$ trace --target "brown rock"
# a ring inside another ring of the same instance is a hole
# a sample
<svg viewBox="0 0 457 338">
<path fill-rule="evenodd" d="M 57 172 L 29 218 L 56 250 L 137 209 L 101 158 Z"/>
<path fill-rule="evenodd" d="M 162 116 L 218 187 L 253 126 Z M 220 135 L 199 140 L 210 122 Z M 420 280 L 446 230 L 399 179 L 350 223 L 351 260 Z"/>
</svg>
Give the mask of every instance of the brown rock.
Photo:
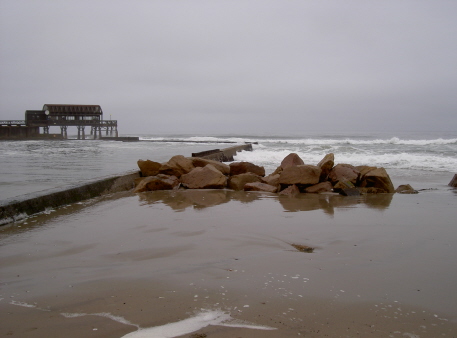
<svg viewBox="0 0 457 338">
<path fill-rule="evenodd" d="M 384 190 L 387 193 L 394 193 L 395 189 L 393 185 L 389 176 L 384 168 L 377 168 L 367 172 L 361 179 L 360 187 L 367 188 L 373 187 Z"/>
<path fill-rule="evenodd" d="M 214 167 L 220 171 L 225 175 L 229 175 L 230 173 L 230 169 L 229 165 L 226 164 L 221 162 L 202 158 L 198 157 L 191 157 L 187 159 L 191 160 L 194 167 L 203 167 L 209 164 L 213 165 Z"/>
<path fill-rule="evenodd" d="M 284 169 L 280 166 L 278 167 L 277 167 L 273 173 L 270 175 L 273 175 L 280 174 L 283 170 Z"/>
<path fill-rule="evenodd" d="M 330 172 L 332 169 L 334 165 L 334 155 L 333 153 L 329 153 L 319 162 L 317 166 L 322 170 L 320 177 L 320 182 L 326 181 Z"/>
<path fill-rule="evenodd" d="M 333 167 L 328 176 L 328 178 L 331 182 L 334 185 L 338 183 L 340 181 L 346 181 L 350 182 L 355 185 L 356 184 L 360 174 L 358 170 L 356 170 L 354 166 L 347 164 L 337 164 L 337 165 Z"/>
<path fill-rule="evenodd" d="M 188 173 L 181 176 L 181 183 L 186 187 L 192 189 L 210 189 L 225 188 L 227 180 L 226 176 L 210 164 L 209 164 L 204 167 L 198 167 L 194 169 Z"/>
<path fill-rule="evenodd" d="M 146 178 L 144 177 L 138 177 L 134 179 L 134 186 L 137 187 L 140 182 L 144 179 Z"/>
<path fill-rule="evenodd" d="M 311 186 L 306 188 L 305 191 L 307 193 L 314 193 L 331 192 L 333 189 L 333 187 L 331 183 L 327 181 L 326 182 L 322 182 Z"/>
<path fill-rule="evenodd" d="M 278 174 L 271 174 L 267 176 L 266 176 L 263 178 L 262 179 L 263 183 L 265 183 L 276 187 L 279 186 L 279 181 L 280 175 Z"/>
<path fill-rule="evenodd" d="M 366 166 L 357 166 L 354 168 L 360 172 L 360 177 L 358 178 L 361 178 L 367 173 L 372 170 L 376 169 L 378 167 Z"/>
<path fill-rule="evenodd" d="M 143 179 L 138 185 L 133 192 L 155 191 L 156 190 L 168 190 L 177 189 L 179 186 L 179 182 L 178 178 L 174 176 L 169 176 L 161 174 L 155 176 L 150 176 Z"/>
<path fill-rule="evenodd" d="M 279 193 L 279 195 L 283 195 L 290 196 L 292 197 L 297 195 L 301 193 L 296 185 L 290 185 Z"/>
<path fill-rule="evenodd" d="M 398 186 L 396 190 L 395 191 L 396 193 L 407 194 L 417 194 L 418 192 L 417 190 L 413 189 L 411 185 L 407 184 L 406 185 L 402 185 Z"/>
<path fill-rule="evenodd" d="M 137 162 L 139 168 L 143 177 L 152 176 L 158 175 L 159 171 L 159 170 L 162 165 L 161 163 L 155 162 L 150 160 L 146 160 L 146 161 L 140 159 Z"/>
<path fill-rule="evenodd" d="M 303 165 L 305 164 L 303 160 L 295 153 L 291 153 L 285 157 L 282 161 L 280 167 L 283 169 L 285 169 L 289 167 L 299 165 Z"/>
<path fill-rule="evenodd" d="M 170 176 L 175 176 L 179 178 L 182 174 L 182 171 L 181 171 L 177 168 L 169 165 L 168 163 L 163 163 L 159 170 L 160 175 L 161 174 L 162 174 Z"/>
<path fill-rule="evenodd" d="M 249 162 L 232 162 L 234 163 L 230 163 L 230 175 L 237 175 L 249 172 L 253 173 L 260 176 L 265 176 L 265 171 L 264 167 L 260 166 L 258 166 Z"/>
<path fill-rule="evenodd" d="M 457 174 L 455 174 L 453 178 L 448 185 L 452 187 L 457 187 Z"/>
<path fill-rule="evenodd" d="M 229 189 L 238 190 L 243 190 L 246 183 L 260 182 L 262 181 L 261 177 L 255 174 L 248 172 L 250 173 L 245 173 L 233 176 L 230 177 L 227 185 Z"/>
<path fill-rule="evenodd" d="M 268 184 L 259 182 L 251 182 L 253 183 L 249 183 L 245 184 L 244 189 L 246 191 L 261 191 L 265 192 L 276 193 L 277 192 L 277 188 Z"/>
<path fill-rule="evenodd" d="M 179 177 L 184 174 L 188 173 L 195 168 L 191 160 L 181 155 L 177 155 L 175 156 L 174 156 L 166 163 L 160 168 L 160 173 L 165 174 L 171 175 L 172 174 L 178 177 Z"/>
<path fill-rule="evenodd" d="M 292 184 L 311 185 L 319 183 L 320 173 L 321 175 L 321 169 L 316 166 L 306 165 L 299 165 L 297 166 L 293 166 L 286 168 L 281 172 L 279 182 L 281 184 L 291 185 Z"/>
<path fill-rule="evenodd" d="M 342 181 L 338 181 L 333 187 L 334 191 L 338 192 L 342 190 L 343 189 L 350 189 L 355 188 L 355 185 L 349 181 L 345 180 L 340 180 Z"/>
</svg>

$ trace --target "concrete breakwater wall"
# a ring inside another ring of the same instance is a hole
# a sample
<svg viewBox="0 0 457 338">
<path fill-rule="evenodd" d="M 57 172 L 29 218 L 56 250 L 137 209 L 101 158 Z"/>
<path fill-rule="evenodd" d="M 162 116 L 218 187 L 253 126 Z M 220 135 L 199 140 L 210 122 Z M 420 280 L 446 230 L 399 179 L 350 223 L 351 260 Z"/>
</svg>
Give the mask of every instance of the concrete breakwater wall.
<svg viewBox="0 0 457 338">
<path fill-rule="evenodd" d="M 134 179 L 140 177 L 139 172 L 133 172 L 124 175 L 111 177 L 87 183 L 79 186 L 58 190 L 54 189 L 44 194 L 35 196 L 27 195 L 21 198 L 10 201 L 4 205 L 0 205 L 0 225 L 7 224 L 36 213 L 42 212 L 49 208 L 53 208 L 68 204 L 79 202 L 85 200 L 99 196 L 112 193 L 129 190 L 134 188 Z"/>
<path fill-rule="evenodd" d="M 0 226 L 6 224 L 10 223 L 36 213 L 42 212 L 49 208 L 54 208 L 65 205 L 78 202 L 107 194 L 130 190 L 135 187 L 135 179 L 140 177 L 140 171 L 136 171 L 112 177 L 97 180 L 80 185 L 62 189 L 55 189 L 45 192 L 27 195 L 17 198 L 6 200 L 4 204 L 0 204 Z M 233 161 L 233 156 L 239 151 L 247 150 L 252 152 L 252 143 L 221 149 L 217 149 L 199 153 L 192 154 L 192 156 L 202 154 L 199 157 L 221 161 Z"/>
<path fill-rule="evenodd" d="M 197 153 L 192 153 L 192 157 L 199 157 L 203 158 L 217 161 L 222 162 L 229 162 L 234 160 L 233 156 L 235 156 L 238 151 L 253 151 L 252 143 L 245 143 L 247 144 L 236 146 L 230 147 L 223 149 L 217 149 L 205 151 Z"/>
</svg>

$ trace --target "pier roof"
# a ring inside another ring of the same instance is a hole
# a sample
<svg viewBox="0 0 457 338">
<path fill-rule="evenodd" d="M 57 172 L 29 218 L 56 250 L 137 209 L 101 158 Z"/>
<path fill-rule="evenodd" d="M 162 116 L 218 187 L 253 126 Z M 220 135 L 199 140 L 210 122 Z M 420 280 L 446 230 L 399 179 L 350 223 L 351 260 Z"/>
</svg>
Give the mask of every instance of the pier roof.
<svg viewBox="0 0 457 338">
<path fill-rule="evenodd" d="M 45 104 L 43 107 L 43 111 L 49 111 L 50 114 L 91 114 L 102 115 L 103 113 L 100 105 L 84 105 L 64 104 Z"/>
</svg>

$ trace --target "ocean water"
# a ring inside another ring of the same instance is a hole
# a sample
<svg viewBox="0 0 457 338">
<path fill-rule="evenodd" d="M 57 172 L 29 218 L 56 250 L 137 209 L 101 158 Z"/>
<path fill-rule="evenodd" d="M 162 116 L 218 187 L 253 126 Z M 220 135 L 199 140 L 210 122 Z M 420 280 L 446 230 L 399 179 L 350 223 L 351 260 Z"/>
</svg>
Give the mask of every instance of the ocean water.
<svg viewBox="0 0 457 338">
<path fill-rule="evenodd" d="M 319 133 L 315 132 L 301 135 L 124 135 L 121 136 L 140 136 L 140 142 L 126 142 L 72 139 L 61 141 L 0 141 L 0 201 L 15 199 L 23 195 L 80 183 L 95 179 L 119 174 L 137 169 L 137 159 L 148 159 L 160 162 L 164 162 L 174 155 L 191 156 L 192 153 L 216 148 L 220 149 L 246 142 L 255 142 L 254 151 L 237 153 L 236 161 L 248 161 L 265 167 L 267 173 L 273 172 L 285 156 L 292 152 L 296 153 L 308 164 L 316 164 L 328 153 L 335 153 L 335 163 L 347 163 L 355 165 L 368 165 L 386 168 L 395 185 L 410 183 L 417 189 L 427 189 L 446 186 L 457 171 L 457 133 L 420 132 L 414 133 Z"/>
</svg>

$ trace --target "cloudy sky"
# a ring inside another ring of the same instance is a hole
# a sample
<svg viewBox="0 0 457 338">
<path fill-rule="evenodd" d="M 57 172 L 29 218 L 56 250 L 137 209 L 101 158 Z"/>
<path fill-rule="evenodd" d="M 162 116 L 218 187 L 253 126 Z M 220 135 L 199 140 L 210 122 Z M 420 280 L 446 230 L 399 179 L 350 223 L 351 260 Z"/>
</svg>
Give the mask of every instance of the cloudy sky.
<svg viewBox="0 0 457 338">
<path fill-rule="evenodd" d="M 125 0 L 0 0 L 0 119 L 22 119 L 25 109 L 40 109 L 45 103 L 96 104 L 102 105 L 105 119 L 118 119 L 121 133 L 252 133 L 305 133 L 309 131 L 426 131 L 457 131 L 457 0 L 388 0 L 378 1 L 356 0 Z"/>
</svg>

